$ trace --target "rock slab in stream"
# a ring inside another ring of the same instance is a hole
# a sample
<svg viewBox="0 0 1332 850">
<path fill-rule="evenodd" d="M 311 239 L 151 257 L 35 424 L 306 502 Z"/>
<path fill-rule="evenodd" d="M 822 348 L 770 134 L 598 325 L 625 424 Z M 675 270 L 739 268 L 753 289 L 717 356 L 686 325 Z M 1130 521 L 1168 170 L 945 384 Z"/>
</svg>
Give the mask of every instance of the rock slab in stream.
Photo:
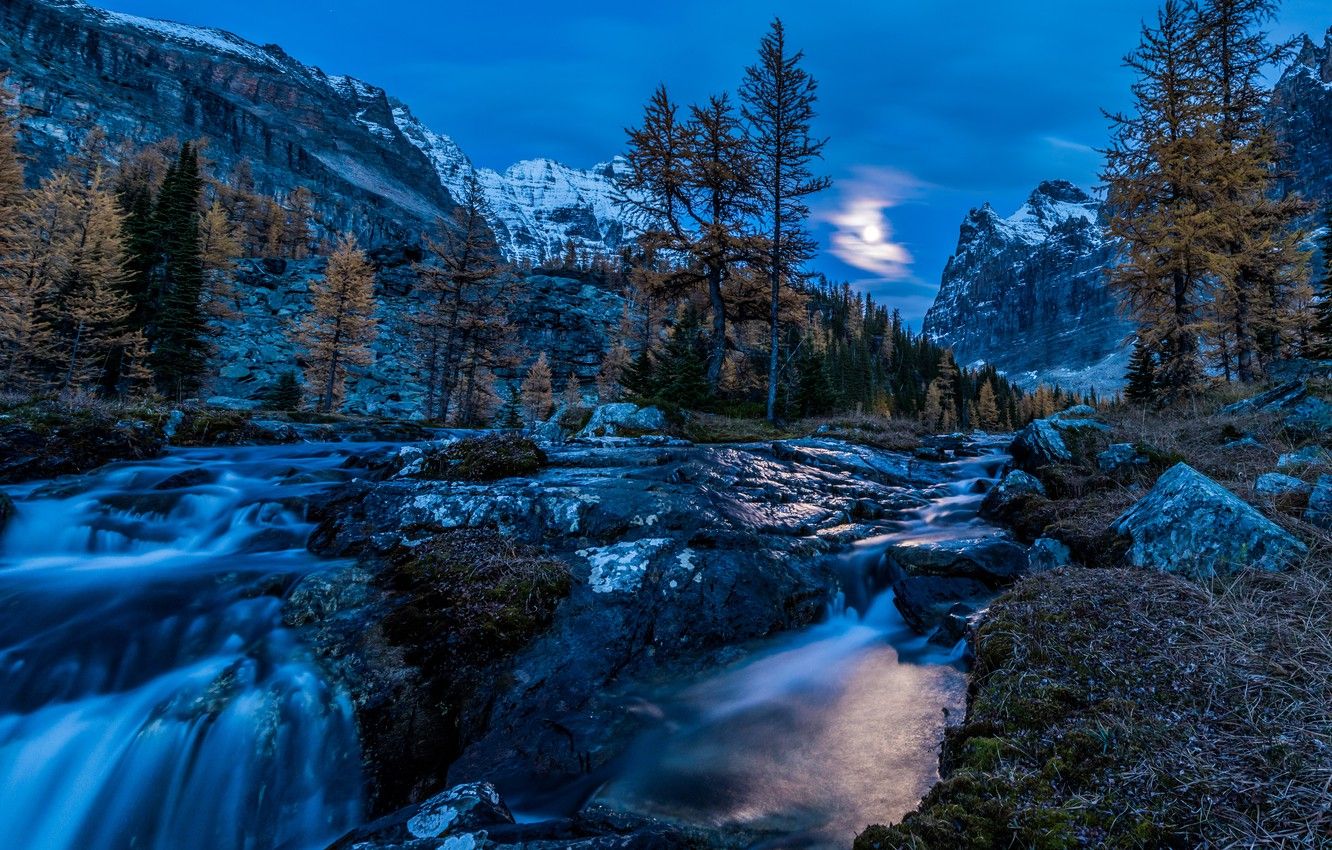
<svg viewBox="0 0 1332 850">
<path fill-rule="evenodd" d="M 1227 575 L 1246 568 L 1274 571 L 1284 570 L 1306 553 L 1307 547 L 1229 491 L 1182 462 L 1163 474 L 1152 491 L 1128 510 L 1113 525 L 1114 533 L 1130 541 L 1126 557 L 1132 565 L 1203 579 Z"/>
</svg>

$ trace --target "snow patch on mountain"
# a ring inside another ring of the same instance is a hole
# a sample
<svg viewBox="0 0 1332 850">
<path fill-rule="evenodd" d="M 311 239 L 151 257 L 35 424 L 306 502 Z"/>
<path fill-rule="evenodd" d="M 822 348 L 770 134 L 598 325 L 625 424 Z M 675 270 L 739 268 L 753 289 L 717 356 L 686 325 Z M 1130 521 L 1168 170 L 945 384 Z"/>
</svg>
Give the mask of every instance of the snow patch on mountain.
<svg viewBox="0 0 1332 850">
<path fill-rule="evenodd" d="M 149 31 L 176 42 L 203 49 L 217 52 L 276 67 L 281 63 L 266 50 L 240 37 L 225 31 L 188 25 L 170 21 L 146 18 L 124 13 L 114 12 L 86 7 L 91 11 L 109 22 L 118 23 Z"/>
<path fill-rule="evenodd" d="M 936 301 L 927 314 L 923 330 L 936 341 L 953 349 L 959 362 L 988 362 L 1019 384 L 1030 388 L 1039 383 L 1056 383 L 1069 389 L 1111 391 L 1122 385 L 1127 353 L 1122 344 L 1129 328 L 1117 312 L 1117 301 L 1106 285 L 1105 270 L 1114 258 L 1114 246 L 1107 241 L 1101 223 L 1101 206 L 1093 196 L 1065 180 L 1043 182 L 1013 215 L 1003 218 L 988 204 L 969 213 L 960 229 L 958 247 L 947 264 Z"/>
<path fill-rule="evenodd" d="M 399 132 L 429 159 L 444 186 L 456 200 L 462 197 L 468 179 L 475 178 L 481 187 L 491 212 L 491 223 L 503 253 L 510 261 L 538 264 L 561 255 L 571 241 L 580 253 L 597 256 L 612 255 L 633 232 L 617 203 L 616 179 L 623 174 L 628 164 L 620 157 L 584 171 L 547 159 L 524 160 L 500 173 L 490 169 L 477 169 L 453 139 L 428 129 L 404 104 L 395 103 L 392 116 Z"/>
</svg>

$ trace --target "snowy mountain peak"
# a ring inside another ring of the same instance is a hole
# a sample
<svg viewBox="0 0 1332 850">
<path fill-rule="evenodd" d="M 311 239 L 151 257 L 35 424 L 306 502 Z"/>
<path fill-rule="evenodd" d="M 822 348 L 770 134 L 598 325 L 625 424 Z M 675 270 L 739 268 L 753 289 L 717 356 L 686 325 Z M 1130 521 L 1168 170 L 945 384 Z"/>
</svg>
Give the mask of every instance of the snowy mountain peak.
<svg viewBox="0 0 1332 850">
<path fill-rule="evenodd" d="M 1293 63 L 1286 72 L 1286 76 L 1295 75 L 1308 75 L 1325 86 L 1332 87 L 1332 28 L 1329 28 L 1321 47 L 1307 34 L 1303 36 L 1300 49 Z"/>
<path fill-rule="evenodd" d="M 1096 241 L 1100 240 L 1099 230 L 1095 227 L 1100 213 L 1100 203 L 1089 194 L 1069 181 L 1047 181 L 1040 184 L 1032 193 L 1025 204 L 1009 217 L 1001 219 L 988 202 L 968 218 L 982 229 L 990 229 L 1001 241 L 1017 240 L 1033 245 L 1045 242 L 1058 227 L 1067 226 L 1083 229 Z M 962 241 L 967 241 L 965 232 Z"/>
</svg>

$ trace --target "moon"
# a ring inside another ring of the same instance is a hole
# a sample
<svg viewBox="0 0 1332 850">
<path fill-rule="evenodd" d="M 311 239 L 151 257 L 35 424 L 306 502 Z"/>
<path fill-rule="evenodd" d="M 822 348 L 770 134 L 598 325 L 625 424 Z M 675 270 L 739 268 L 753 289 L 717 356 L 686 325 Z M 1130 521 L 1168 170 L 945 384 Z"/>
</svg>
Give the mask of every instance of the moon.
<svg viewBox="0 0 1332 850">
<path fill-rule="evenodd" d="M 861 235 L 864 242 L 872 244 L 877 244 L 883 240 L 884 234 L 882 226 L 876 223 L 872 223 L 865 226 L 862 231 Z"/>
</svg>

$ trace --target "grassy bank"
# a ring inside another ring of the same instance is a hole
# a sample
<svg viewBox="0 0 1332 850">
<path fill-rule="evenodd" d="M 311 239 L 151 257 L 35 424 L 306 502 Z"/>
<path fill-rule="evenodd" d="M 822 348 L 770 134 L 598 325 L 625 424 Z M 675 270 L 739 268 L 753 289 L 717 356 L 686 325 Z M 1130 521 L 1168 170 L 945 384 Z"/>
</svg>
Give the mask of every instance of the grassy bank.
<svg viewBox="0 0 1332 850">
<path fill-rule="evenodd" d="M 899 826 L 869 828 L 857 839 L 856 848 L 1067 848 L 1332 847 L 1332 536 L 1302 520 L 1302 503 L 1262 498 L 1253 487 L 1259 475 L 1274 470 L 1279 455 L 1318 441 L 1286 430 L 1277 416 L 1227 416 L 1218 411 L 1227 399 L 1218 397 L 1163 412 L 1109 411 L 1110 433 L 1097 438 L 1076 462 L 1041 473 L 1051 498 L 1028 503 L 1019 519 L 1025 534 L 1059 536 L 1095 568 L 1073 567 L 1027 579 L 993 605 L 976 636 L 976 659 L 965 720 L 948 733 L 940 762 L 945 778 Z M 1246 572 L 1204 587 L 1175 576 L 1120 567 L 1106 528 L 1168 468 L 1180 459 L 1218 481 L 1311 546 L 1309 558 L 1286 573 Z M 1095 468 L 1094 449 L 1107 442 L 1135 444 L 1149 461 L 1127 475 L 1109 476 Z M 1326 468 L 1295 467 L 1284 471 L 1312 482 Z"/>
</svg>

